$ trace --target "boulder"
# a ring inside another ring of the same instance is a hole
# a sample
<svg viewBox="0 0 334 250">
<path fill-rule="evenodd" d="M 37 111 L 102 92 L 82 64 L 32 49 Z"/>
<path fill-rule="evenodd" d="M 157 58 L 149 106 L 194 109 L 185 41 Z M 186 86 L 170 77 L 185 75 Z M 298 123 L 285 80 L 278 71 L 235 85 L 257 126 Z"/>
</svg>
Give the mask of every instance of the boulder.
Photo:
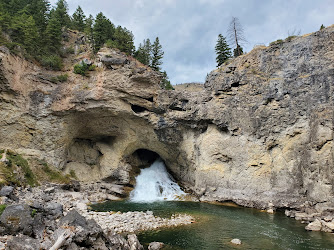
<svg viewBox="0 0 334 250">
<path fill-rule="evenodd" d="M 308 224 L 305 228 L 306 230 L 313 231 L 320 231 L 322 227 L 321 221 L 317 219 L 316 220 Z"/>
<path fill-rule="evenodd" d="M 75 244 L 82 246 L 83 245 L 88 248 L 99 249 L 107 249 L 111 248 L 112 244 L 111 243 L 104 233 L 101 227 L 93 220 L 87 220 L 82 216 L 75 210 L 70 210 L 66 216 L 60 219 L 59 224 L 62 227 L 70 226 L 75 228 L 75 234 L 72 240 Z"/>
<path fill-rule="evenodd" d="M 331 232 L 333 232 L 334 230 L 334 221 L 328 222 L 322 221 L 322 231 Z"/>
<path fill-rule="evenodd" d="M 52 217 L 54 219 L 60 218 L 63 214 L 63 205 L 58 203 L 53 202 L 49 202 L 44 205 L 44 212 L 48 215 Z"/>
<path fill-rule="evenodd" d="M 115 250 L 116 249 L 130 249 L 129 243 L 128 242 L 125 238 L 118 234 L 111 234 L 113 235 L 108 235 L 109 237 L 109 239 L 111 243 Z"/>
<path fill-rule="evenodd" d="M 82 65 L 86 64 L 87 65 L 89 66 L 93 64 L 94 63 L 90 60 L 86 58 L 84 59 L 79 63 Z"/>
<path fill-rule="evenodd" d="M 32 250 L 41 249 L 41 247 L 39 241 L 39 240 L 29 237 L 25 235 L 19 235 L 21 236 L 14 237 L 9 240 L 8 240 L 6 249 L 13 249 L 13 250 L 17 249 L 17 250 L 21 249 L 28 250 Z"/>
<path fill-rule="evenodd" d="M 0 221 L 3 226 L 7 229 L 7 233 L 13 234 L 22 233 L 30 236 L 33 232 L 33 223 L 32 212 L 31 208 L 27 205 L 17 204 L 19 205 L 11 205 L 6 207 L 0 218 Z"/>
<path fill-rule="evenodd" d="M 159 242 L 151 242 L 148 247 L 148 250 L 158 250 L 163 248 L 164 244 L 165 243 Z"/>
<path fill-rule="evenodd" d="M 237 245 L 241 245 L 242 243 L 240 239 L 233 239 L 232 238 L 231 243 Z"/>
<path fill-rule="evenodd" d="M 81 188 L 80 182 L 75 180 L 71 180 L 70 183 L 64 184 L 60 187 L 64 190 L 79 192 Z"/>
<path fill-rule="evenodd" d="M 124 65 L 129 63 L 128 59 L 126 58 L 117 58 L 105 56 L 104 55 L 101 59 L 101 61 L 105 66 L 109 67 L 113 65 Z"/>
<path fill-rule="evenodd" d="M 131 234 L 129 235 L 128 236 L 128 243 L 130 247 L 130 250 L 140 250 L 144 249 L 142 245 L 140 243 L 136 235 L 135 234 Z"/>
<path fill-rule="evenodd" d="M 14 200 L 18 200 L 18 199 L 14 194 L 14 187 L 10 186 L 5 186 L 1 188 L 0 192 L 0 196 L 8 197 L 9 199 Z"/>
</svg>

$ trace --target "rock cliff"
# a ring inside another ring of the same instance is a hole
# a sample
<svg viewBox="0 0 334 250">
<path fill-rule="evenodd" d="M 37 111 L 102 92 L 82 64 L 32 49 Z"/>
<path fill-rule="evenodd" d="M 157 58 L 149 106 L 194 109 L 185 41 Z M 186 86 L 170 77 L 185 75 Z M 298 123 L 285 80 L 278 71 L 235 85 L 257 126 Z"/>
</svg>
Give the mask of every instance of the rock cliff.
<svg viewBox="0 0 334 250">
<path fill-rule="evenodd" d="M 180 87 L 173 91 L 162 90 L 159 86 L 161 75 L 142 65 L 132 58 L 114 50 L 103 48 L 92 61 L 99 67 L 87 77 L 72 74 L 73 64 L 85 58 L 88 54 L 79 54 L 68 60 L 70 66 L 64 69 L 69 75 L 67 82 L 56 82 L 52 80 L 55 75 L 65 73 L 48 71 L 9 53 L 3 46 L 0 51 L 0 108 L 1 112 L 0 129 L 0 148 L 14 149 L 30 157 L 43 158 L 49 163 L 66 171 L 74 170 L 77 176 L 84 181 L 107 179 L 123 184 L 131 185 L 138 168 L 144 166 L 158 155 L 163 159 L 173 176 L 188 190 L 196 194 L 203 200 L 218 201 L 231 200 L 239 204 L 256 208 L 318 206 L 320 210 L 334 208 L 334 162 L 333 137 L 334 111 L 333 107 L 334 89 L 334 26 L 282 43 L 256 48 L 246 55 L 237 58 L 210 73 L 203 87 L 199 86 L 192 88 Z"/>
</svg>

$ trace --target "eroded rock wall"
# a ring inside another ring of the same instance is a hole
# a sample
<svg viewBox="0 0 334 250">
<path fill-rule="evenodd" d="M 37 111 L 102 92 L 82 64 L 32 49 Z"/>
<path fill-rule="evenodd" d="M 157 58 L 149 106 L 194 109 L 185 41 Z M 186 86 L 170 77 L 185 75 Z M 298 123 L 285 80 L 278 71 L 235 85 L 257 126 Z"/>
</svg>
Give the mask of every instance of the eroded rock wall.
<svg viewBox="0 0 334 250">
<path fill-rule="evenodd" d="M 44 70 L 13 55 L 3 48 L 0 52 L 0 105 L 2 116 L 0 127 L 0 148 L 11 148 L 32 157 L 44 158 L 48 162 L 67 171 L 74 170 L 79 178 L 84 181 L 110 178 L 123 184 L 130 182 L 133 167 L 128 160 L 138 149 L 152 150 L 163 158 L 172 174 L 184 187 L 200 196 L 202 200 L 232 200 L 243 205 L 265 208 L 271 203 L 278 207 L 300 207 L 306 202 L 334 207 L 333 200 L 334 165 L 333 160 L 333 141 L 334 35 L 334 26 L 321 31 L 268 47 L 259 47 L 210 73 L 203 88 L 185 89 L 181 87 L 174 91 L 162 90 L 159 86 L 161 75 L 142 65 L 132 58 L 114 50 L 102 49 L 93 63 L 98 66 L 96 71 L 90 73 L 90 77 L 82 77 L 72 73 L 72 66 L 67 68 L 68 82 L 55 83 L 50 80 L 57 73 Z M 79 55 L 69 60 L 73 64 L 83 59 L 88 55 Z"/>
</svg>

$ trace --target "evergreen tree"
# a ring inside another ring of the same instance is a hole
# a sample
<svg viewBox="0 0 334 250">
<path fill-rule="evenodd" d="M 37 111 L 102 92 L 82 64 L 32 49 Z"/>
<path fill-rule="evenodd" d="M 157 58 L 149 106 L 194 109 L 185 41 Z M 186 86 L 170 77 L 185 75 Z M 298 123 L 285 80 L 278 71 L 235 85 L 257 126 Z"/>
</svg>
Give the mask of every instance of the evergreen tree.
<svg viewBox="0 0 334 250">
<path fill-rule="evenodd" d="M 93 29 L 94 47 L 95 52 L 97 52 L 103 45 L 107 40 L 112 38 L 114 33 L 115 29 L 114 25 L 110 22 L 110 20 L 105 17 L 101 11 L 100 13 L 98 13 L 96 17 L 95 22 Z"/>
<path fill-rule="evenodd" d="M 160 43 L 159 44 L 159 39 L 160 38 L 156 37 L 155 41 L 152 46 L 151 51 L 152 56 L 151 65 L 152 68 L 157 71 L 160 71 L 161 69 L 160 65 L 162 65 L 162 60 L 164 53 L 162 50 L 162 47 Z"/>
<path fill-rule="evenodd" d="M 12 18 L 10 26 L 9 31 L 10 36 L 13 42 L 15 42 L 19 44 L 23 44 L 24 40 L 24 31 L 25 23 L 28 18 L 28 16 L 25 11 L 21 10 L 23 11 L 19 12 L 21 13 L 16 15 Z"/>
<path fill-rule="evenodd" d="M 239 45 L 238 44 L 237 48 L 234 49 L 233 54 L 234 57 L 239 57 L 237 56 L 243 55 L 243 48 Z"/>
<path fill-rule="evenodd" d="M 151 49 L 152 45 L 151 44 L 150 39 L 144 39 L 143 44 L 139 44 L 138 50 L 136 51 L 135 56 L 136 59 L 145 65 L 148 65 L 148 67 L 151 63 Z"/>
<path fill-rule="evenodd" d="M 32 16 L 29 16 L 24 24 L 24 46 L 27 52 L 31 54 L 31 55 L 35 55 L 39 54 L 38 51 L 39 45 L 39 35 L 37 27 L 35 23 L 35 21 Z"/>
<path fill-rule="evenodd" d="M 88 37 L 92 44 L 93 44 L 94 40 L 93 39 L 93 31 L 94 17 L 92 15 L 88 15 L 90 16 L 85 20 L 85 26 L 84 31 L 85 33 Z"/>
<path fill-rule="evenodd" d="M 320 30 L 324 29 L 326 27 L 322 24 L 320 28 Z"/>
<path fill-rule="evenodd" d="M 134 52 L 134 41 L 133 43 L 134 37 L 131 31 L 130 31 L 125 28 L 120 27 L 122 26 L 118 26 L 115 30 L 113 37 L 107 41 L 107 46 L 110 47 L 117 48 L 126 53 L 130 55 L 132 55 Z"/>
<path fill-rule="evenodd" d="M 45 32 L 47 24 L 48 12 L 50 8 L 50 3 L 46 0 L 31 0 L 27 6 L 28 11 L 29 13 L 33 18 L 40 34 L 41 34 L 44 32 Z"/>
<path fill-rule="evenodd" d="M 6 31 L 8 30 L 10 26 L 10 22 L 11 18 L 5 7 L 6 6 L 2 3 L 0 3 L 0 27 L 2 31 Z"/>
<path fill-rule="evenodd" d="M 73 12 L 72 19 L 72 25 L 73 29 L 75 29 L 81 32 L 83 32 L 85 28 L 85 21 L 86 17 L 83 11 L 79 5 L 74 13 Z"/>
<path fill-rule="evenodd" d="M 164 74 L 163 75 L 163 77 L 161 81 L 160 85 L 163 89 L 170 90 L 174 90 L 173 86 L 172 86 L 171 82 L 170 82 L 168 77 L 166 71 L 164 71 L 160 73 Z"/>
<path fill-rule="evenodd" d="M 56 9 L 55 9 L 53 14 L 60 24 L 61 27 L 69 27 L 70 23 L 70 18 L 68 14 L 68 6 L 66 1 L 64 0 L 58 0 L 57 4 L 56 5 Z"/>
<path fill-rule="evenodd" d="M 220 34 L 219 33 L 218 38 L 215 48 L 215 51 L 217 55 L 216 59 L 217 65 L 218 68 L 221 65 L 231 57 L 231 50 L 226 41 L 225 37 Z"/>
<path fill-rule="evenodd" d="M 61 45 L 61 41 L 62 37 L 61 38 L 62 32 L 61 28 L 62 28 L 61 24 L 56 16 L 57 15 L 52 15 L 51 18 L 48 23 L 46 30 L 46 34 L 47 42 L 46 40 L 47 46 L 47 50 L 52 54 L 56 53 L 57 54 Z"/>
</svg>

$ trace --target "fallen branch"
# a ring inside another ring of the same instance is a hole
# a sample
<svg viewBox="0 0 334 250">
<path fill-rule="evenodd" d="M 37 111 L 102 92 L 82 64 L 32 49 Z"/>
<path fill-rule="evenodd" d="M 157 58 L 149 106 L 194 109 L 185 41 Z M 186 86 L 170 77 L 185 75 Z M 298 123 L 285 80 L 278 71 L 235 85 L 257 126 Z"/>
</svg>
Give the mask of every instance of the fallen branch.
<svg viewBox="0 0 334 250">
<path fill-rule="evenodd" d="M 64 231 L 58 238 L 54 244 L 49 250 L 56 250 L 60 248 L 70 236 L 73 236 L 73 233 L 69 230 L 68 229 Z"/>
</svg>

